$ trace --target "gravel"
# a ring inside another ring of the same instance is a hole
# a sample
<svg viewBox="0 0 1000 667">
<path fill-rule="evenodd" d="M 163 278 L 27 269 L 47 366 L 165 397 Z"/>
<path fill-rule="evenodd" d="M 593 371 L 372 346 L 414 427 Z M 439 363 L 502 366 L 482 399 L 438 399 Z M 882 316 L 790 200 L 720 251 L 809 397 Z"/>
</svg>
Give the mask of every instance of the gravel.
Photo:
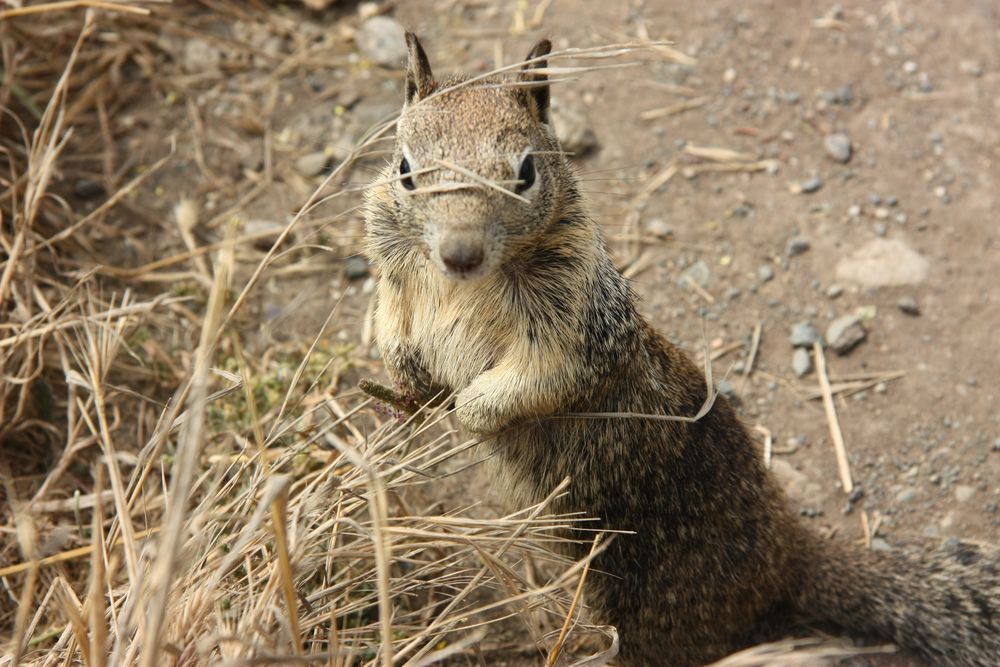
<svg viewBox="0 0 1000 667">
<path fill-rule="evenodd" d="M 808 350 L 804 348 L 800 347 L 794 350 L 792 357 L 791 366 L 793 371 L 797 377 L 803 377 L 812 371 L 812 359 Z"/>
<path fill-rule="evenodd" d="M 867 332 L 860 319 L 854 315 L 845 315 L 834 320 L 827 329 L 825 338 L 828 346 L 840 355 L 846 355 L 866 338 Z"/>
<path fill-rule="evenodd" d="M 369 266 L 367 260 L 363 257 L 356 255 L 347 258 L 345 268 L 345 275 L 350 281 L 358 280 L 367 276 L 369 272 Z"/>
<path fill-rule="evenodd" d="M 850 137 L 843 133 L 833 133 L 826 135 L 824 141 L 824 147 L 827 154 L 831 159 L 841 163 L 846 163 L 850 160 L 852 153 L 852 143 Z"/>
<path fill-rule="evenodd" d="M 325 152 L 319 151 L 300 156 L 295 162 L 295 169 L 302 175 L 306 177 L 313 177 L 318 175 L 329 165 L 329 158 Z"/>
<path fill-rule="evenodd" d="M 821 342 L 821 337 L 820 333 L 811 322 L 806 321 L 798 323 L 792 327 L 791 333 L 789 337 L 789 341 L 794 348 L 811 348 L 814 342 Z"/>
<path fill-rule="evenodd" d="M 392 18 L 385 16 L 374 16 L 363 23 L 356 35 L 356 42 L 361 53 L 368 59 L 379 65 L 386 67 L 399 67 L 407 56 L 407 49 L 405 41 L 405 31 L 401 24 Z"/>
<path fill-rule="evenodd" d="M 786 253 L 788 257 L 793 257 L 806 253 L 811 247 L 810 242 L 806 239 L 799 237 L 791 238 L 786 245 Z"/>
<path fill-rule="evenodd" d="M 811 194 L 820 190 L 824 184 L 823 180 L 818 175 L 801 182 L 799 186 L 800 191 L 805 194 Z"/>
<path fill-rule="evenodd" d="M 918 302 L 912 297 L 902 297 L 897 303 L 898 309 L 903 313 L 915 317 L 920 315 L 920 310 Z"/>
<path fill-rule="evenodd" d="M 774 278 L 774 272 L 773 268 L 767 265 L 761 265 L 757 270 L 757 275 L 758 279 L 762 282 L 768 282 Z"/>
</svg>

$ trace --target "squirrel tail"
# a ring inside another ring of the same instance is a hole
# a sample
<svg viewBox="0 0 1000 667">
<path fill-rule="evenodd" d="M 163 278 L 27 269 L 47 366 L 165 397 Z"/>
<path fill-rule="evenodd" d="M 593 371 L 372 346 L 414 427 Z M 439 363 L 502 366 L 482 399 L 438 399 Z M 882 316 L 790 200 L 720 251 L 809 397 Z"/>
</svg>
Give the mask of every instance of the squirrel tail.
<svg viewBox="0 0 1000 667">
<path fill-rule="evenodd" d="M 933 664 L 950 667 L 1000 667 L 1000 548 L 951 540 L 931 549 L 903 548 L 890 551 L 870 551 L 839 543 L 820 541 L 816 539 L 800 588 L 794 593 L 799 611 L 818 620 L 829 621 L 856 633 L 890 639 L 900 646 L 921 654 Z"/>
</svg>

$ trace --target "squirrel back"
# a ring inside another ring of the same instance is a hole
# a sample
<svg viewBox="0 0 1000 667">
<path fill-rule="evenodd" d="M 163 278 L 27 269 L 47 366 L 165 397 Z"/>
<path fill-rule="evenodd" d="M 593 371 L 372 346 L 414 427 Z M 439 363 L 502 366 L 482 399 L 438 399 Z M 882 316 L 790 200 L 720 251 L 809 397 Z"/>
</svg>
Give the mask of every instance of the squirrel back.
<svg viewBox="0 0 1000 667">
<path fill-rule="evenodd" d="M 366 194 L 367 253 L 380 270 L 375 323 L 379 348 L 391 376 L 415 400 L 454 393 L 457 419 L 493 449 L 498 481 L 516 504 L 538 501 L 567 476 L 573 483 L 552 509 L 595 517 L 599 529 L 632 532 L 613 536 L 587 579 L 586 600 L 596 616 L 618 628 L 623 666 L 683 666 L 707 663 L 743 646 L 779 611 L 791 609 L 810 619 L 831 621 L 859 634 L 881 636 L 918 651 L 937 664 L 970 667 L 1000 666 L 1000 551 L 961 544 L 938 551 L 877 553 L 819 539 L 797 520 L 731 406 L 719 395 L 703 418 L 685 423 L 667 416 L 695 416 L 710 394 L 699 368 L 642 319 L 628 283 L 614 267 L 597 223 L 589 215 L 572 171 L 548 123 L 547 41 L 537 44 L 513 80 L 493 77 L 436 82 L 418 39 L 409 33 L 406 93 L 392 159 Z M 592 533 L 581 533 L 572 553 L 583 556 Z"/>
</svg>

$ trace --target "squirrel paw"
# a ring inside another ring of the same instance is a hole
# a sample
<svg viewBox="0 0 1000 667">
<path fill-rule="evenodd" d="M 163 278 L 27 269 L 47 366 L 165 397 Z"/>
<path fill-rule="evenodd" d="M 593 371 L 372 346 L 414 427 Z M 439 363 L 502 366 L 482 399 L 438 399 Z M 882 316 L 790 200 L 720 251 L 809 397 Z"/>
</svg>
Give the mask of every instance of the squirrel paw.
<svg viewBox="0 0 1000 667">
<path fill-rule="evenodd" d="M 491 409 L 490 402 L 481 390 L 471 385 L 457 395 L 455 403 L 456 407 L 455 412 L 457 417 L 463 426 L 470 431 L 479 434 L 486 434 L 498 432 L 502 426 L 497 418 L 496 410 Z"/>
</svg>

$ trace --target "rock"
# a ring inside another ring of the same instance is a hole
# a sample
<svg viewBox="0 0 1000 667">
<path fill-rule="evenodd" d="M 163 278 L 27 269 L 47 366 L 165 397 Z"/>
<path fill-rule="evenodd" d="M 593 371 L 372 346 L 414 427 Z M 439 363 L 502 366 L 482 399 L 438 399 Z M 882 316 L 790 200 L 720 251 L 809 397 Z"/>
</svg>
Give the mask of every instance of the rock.
<svg viewBox="0 0 1000 667">
<path fill-rule="evenodd" d="M 184 70 L 191 73 L 212 72 L 217 71 L 222 60 L 222 53 L 212 42 L 196 37 L 191 37 L 184 40 L 184 44 L 181 65 Z"/>
<path fill-rule="evenodd" d="M 584 115 L 573 109 L 560 106 L 552 108 L 551 113 L 552 124 L 563 150 L 572 153 L 578 158 L 594 150 L 598 147 L 597 137 Z"/>
<path fill-rule="evenodd" d="M 701 287 L 707 287 L 711 278 L 711 273 L 709 268 L 703 261 L 699 260 L 682 273 L 682 278 L 679 282 L 680 286 L 684 287 L 686 282 L 690 281 L 695 283 Z"/>
<path fill-rule="evenodd" d="M 975 495 L 976 491 L 974 487 L 966 485 L 959 485 L 955 487 L 954 495 L 957 501 L 961 503 L 967 502 Z"/>
<path fill-rule="evenodd" d="M 359 49 L 366 58 L 379 65 L 386 67 L 400 67 L 407 57 L 407 49 L 405 41 L 405 32 L 401 24 L 392 18 L 385 16 L 373 16 L 365 21 L 357 32 L 355 39 Z"/>
<path fill-rule="evenodd" d="M 920 316 L 920 309 L 916 300 L 912 297 L 903 297 L 896 303 L 899 310 L 905 314 L 912 316 Z"/>
<path fill-rule="evenodd" d="M 295 163 L 295 169 L 302 175 L 306 177 L 314 177 L 321 173 L 329 165 L 329 157 L 324 151 L 319 151 L 304 155 L 298 158 Z"/>
<path fill-rule="evenodd" d="M 897 503 L 902 504 L 908 503 L 914 500 L 917 494 L 915 488 L 907 487 L 897 493 L 895 499 Z"/>
<path fill-rule="evenodd" d="M 841 296 L 844 290 L 842 286 L 838 284 L 834 283 L 829 286 L 826 291 L 826 296 L 831 299 L 835 299 Z"/>
<path fill-rule="evenodd" d="M 791 366 L 793 371 L 797 377 L 802 377 L 808 374 L 812 369 L 812 357 L 807 349 L 800 347 L 794 350 L 792 357 Z"/>
<path fill-rule="evenodd" d="M 995 452 L 1000 452 L 1000 437 L 999 437 L 994 440 L 994 441 L 992 445 L 992 450 Z"/>
<path fill-rule="evenodd" d="M 867 335 L 867 331 L 859 318 L 854 315 L 846 315 L 832 321 L 826 332 L 826 344 L 840 355 L 845 355 L 864 340 Z"/>
<path fill-rule="evenodd" d="M 74 185 L 74 194 L 83 199 L 89 199 L 99 197 L 105 194 L 104 186 L 99 183 L 89 179 L 83 178 L 76 181 Z"/>
<path fill-rule="evenodd" d="M 876 537 L 871 540 L 871 550 L 874 551 L 887 552 L 892 551 L 892 547 L 888 543 L 886 540 L 880 537 Z"/>
<path fill-rule="evenodd" d="M 645 225 L 646 231 L 656 237 L 661 239 L 673 236 L 673 229 L 661 218 L 655 218 L 646 222 Z"/>
<path fill-rule="evenodd" d="M 887 235 L 888 229 L 887 225 L 882 222 L 876 222 L 873 226 L 876 236 L 880 237 L 884 237 Z"/>
<path fill-rule="evenodd" d="M 353 281 L 366 277 L 369 272 L 369 266 L 367 260 L 363 257 L 359 255 L 353 255 L 347 259 L 345 267 L 345 275 L 347 279 Z"/>
<path fill-rule="evenodd" d="M 244 224 L 243 233 L 248 236 L 260 236 L 251 242 L 255 248 L 262 251 L 269 251 L 275 240 L 285 229 L 285 225 L 272 220 L 262 219 L 251 219 Z M 291 234 L 286 239 L 286 241 L 291 240 Z"/>
<path fill-rule="evenodd" d="M 823 187 L 824 183 L 821 177 L 815 176 L 803 181 L 799 185 L 799 190 L 801 193 L 808 194 L 815 193 Z"/>
<path fill-rule="evenodd" d="M 800 348 L 811 348 L 814 342 L 821 342 L 821 337 L 820 333 L 811 322 L 805 321 L 793 326 L 790 334 L 789 341 L 793 347 Z"/>
<path fill-rule="evenodd" d="M 758 279 L 762 282 L 768 282 L 774 278 L 774 271 L 769 265 L 763 265 L 757 269 L 757 275 Z"/>
<path fill-rule="evenodd" d="M 811 247 L 810 242 L 806 239 L 799 237 L 793 237 L 786 245 L 786 253 L 788 257 L 793 257 L 807 252 Z"/>
<path fill-rule="evenodd" d="M 824 147 L 828 156 L 835 161 L 842 163 L 846 163 L 850 160 L 852 153 L 852 143 L 850 138 L 844 133 L 833 133 L 826 135 L 824 141 Z"/>
<path fill-rule="evenodd" d="M 929 271 L 929 262 L 903 241 L 897 238 L 889 239 L 878 238 L 871 241 L 837 263 L 836 275 L 839 280 L 852 282 L 865 287 L 882 287 L 921 283 L 927 278 Z"/>
</svg>

